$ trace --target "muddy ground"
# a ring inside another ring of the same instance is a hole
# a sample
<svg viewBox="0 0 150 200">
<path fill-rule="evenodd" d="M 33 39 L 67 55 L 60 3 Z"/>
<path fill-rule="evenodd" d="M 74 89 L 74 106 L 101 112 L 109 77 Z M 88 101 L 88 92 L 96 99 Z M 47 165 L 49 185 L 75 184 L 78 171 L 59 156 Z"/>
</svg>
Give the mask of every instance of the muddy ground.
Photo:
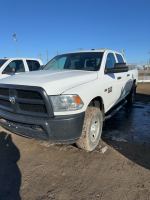
<svg viewBox="0 0 150 200">
<path fill-rule="evenodd" d="M 127 106 L 119 111 L 113 118 L 106 122 L 106 125 L 103 130 L 102 139 L 100 142 L 98 147 L 94 151 L 89 153 L 79 149 L 75 146 L 67 145 L 61 145 L 33 140 L 21 137 L 11 133 L 1 128 L 0 137 L 0 200 L 20 200 L 18 199 L 27 200 L 49 200 L 74 200 L 97 199 L 106 200 L 110 199 L 115 200 L 143 200 L 150 199 L 150 83 L 139 83 L 137 90 L 136 101 L 132 107 Z M 105 153 L 102 153 L 103 147 L 108 147 Z"/>
</svg>

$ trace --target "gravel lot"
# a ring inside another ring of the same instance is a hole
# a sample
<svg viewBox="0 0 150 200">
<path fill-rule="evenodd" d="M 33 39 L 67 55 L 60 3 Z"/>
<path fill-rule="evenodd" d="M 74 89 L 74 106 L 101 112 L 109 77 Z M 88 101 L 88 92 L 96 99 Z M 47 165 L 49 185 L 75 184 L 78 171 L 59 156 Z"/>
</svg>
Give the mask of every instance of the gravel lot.
<svg viewBox="0 0 150 200">
<path fill-rule="evenodd" d="M 56 144 L 28 139 L 18 136 L 0 128 L 0 200 L 26 200 L 30 199 L 37 200 L 54 200 L 76 200 L 74 199 L 83 200 L 89 199 L 114 200 L 145 200 L 150 199 L 150 114 L 150 83 L 139 83 L 137 89 L 136 102 L 132 108 L 127 106 L 119 111 L 114 117 L 108 121 L 103 129 L 103 135 L 98 147 L 92 152 L 86 152 L 77 148 L 75 145 L 68 145 Z"/>
</svg>

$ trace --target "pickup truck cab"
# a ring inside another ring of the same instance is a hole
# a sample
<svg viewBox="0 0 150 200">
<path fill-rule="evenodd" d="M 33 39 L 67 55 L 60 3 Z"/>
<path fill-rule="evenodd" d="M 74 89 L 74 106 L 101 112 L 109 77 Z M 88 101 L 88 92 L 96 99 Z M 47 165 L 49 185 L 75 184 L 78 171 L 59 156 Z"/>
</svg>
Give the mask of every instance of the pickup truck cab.
<svg viewBox="0 0 150 200">
<path fill-rule="evenodd" d="M 68 53 L 58 55 L 48 62 L 42 70 L 34 72 L 18 74 L 18 75 L 3 79 L 0 82 L 0 125 L 11 132 L 27 137 L 43 140 L 48 140 L 59 143 L 76 143 L 78 147 L 90 151 L 96 148 L 101 137 L 103 124 L 105 120 L 111 117 L 123 106 L 127 103 L 132 104 L 134 100 L 134 96 L 136 89 L 138 78 L 138 73 L 137 69 L 129 71 L 124 57 L 119 52 L 108 50 L 91 50 L 87 51 L 84 51 Z"/>
<path fill-rule="evenodd" d="M 8 76 L 17 74 L 23 72 L 27 72 L 32 71 L 39 70 L 43 64 L 41 60 L 40 59 L 24 58 L 0 58 L 0 79 L 8 77 Z"/>
</svg>

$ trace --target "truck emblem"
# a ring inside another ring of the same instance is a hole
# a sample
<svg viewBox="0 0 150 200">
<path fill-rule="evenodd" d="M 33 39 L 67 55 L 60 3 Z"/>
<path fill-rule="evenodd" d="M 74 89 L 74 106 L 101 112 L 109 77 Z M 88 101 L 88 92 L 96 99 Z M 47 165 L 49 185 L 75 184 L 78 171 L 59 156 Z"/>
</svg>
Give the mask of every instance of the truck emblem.
<svg viewBox="0 0 150 200">
<path fill-rule="evenodd" d="M 15 104 L 15 97 L 9 97 L 9 101 L 13 104 Z"/>
</svg>

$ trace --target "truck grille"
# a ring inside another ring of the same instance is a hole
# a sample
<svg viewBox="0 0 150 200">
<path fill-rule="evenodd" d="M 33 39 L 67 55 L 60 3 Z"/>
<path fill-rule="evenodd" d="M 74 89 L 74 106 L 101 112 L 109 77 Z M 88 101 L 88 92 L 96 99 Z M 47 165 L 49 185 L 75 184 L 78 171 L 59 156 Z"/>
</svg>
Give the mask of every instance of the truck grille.
<svg viewBox="0 0 150 200">
<path fill-rule="evenodd" d="M 0 83 L 0 108 L 12 112 L 26 115 L 30 115 L 37 116 L 37 113 L 39 117 L 43 116 L 44 117 L 53 116 L 52 106 L 46 93 L 42 88 L 25 86 L 20 86 L 2 85 Z M 7 88 L 3 86 L 5 86 L 10 86 Z"/>
<path fill-rule="evenodd" d="M 19 95 L 16 95 L 20 98 L 31 99 L 42 99 L 41 95 L 37 92 L 35 91 L 20 90 L 19 90 L 17 90 L 17 94 Z"/>
<path fill-rule="evenodd" d="M 11 105 L 10 101 L 6 100 L 4 100 L 0 99 L 0 105 L 8 107 L 11 107 Z"/>
<path fill-rule="evenodd" d="M 19 103 L 20 109 L 20 110 L 33 112 L 46 113 L 46 110 L 44 105 L 36 104 L 21 103 Z"/>
<path fill-rule="evenodd" d="M 9 89 L 7 88 L 0 88 L 0 95 L 9 96 Z"/>
</svg>

